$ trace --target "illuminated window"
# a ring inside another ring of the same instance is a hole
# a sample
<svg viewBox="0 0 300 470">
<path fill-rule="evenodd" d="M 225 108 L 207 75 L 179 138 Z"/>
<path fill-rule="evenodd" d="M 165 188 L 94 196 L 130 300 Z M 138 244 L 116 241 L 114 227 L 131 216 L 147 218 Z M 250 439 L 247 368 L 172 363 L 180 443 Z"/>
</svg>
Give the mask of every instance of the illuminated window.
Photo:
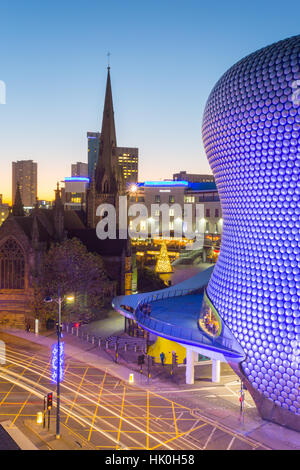
<svg viewBox="0 0 300 470">
<path fill-rule="evenodd" d="M 195 201 L 195 196 L 185 196 L 184 198 L 184 202 L 189 203 L 194 203 Z"/>
</svg>

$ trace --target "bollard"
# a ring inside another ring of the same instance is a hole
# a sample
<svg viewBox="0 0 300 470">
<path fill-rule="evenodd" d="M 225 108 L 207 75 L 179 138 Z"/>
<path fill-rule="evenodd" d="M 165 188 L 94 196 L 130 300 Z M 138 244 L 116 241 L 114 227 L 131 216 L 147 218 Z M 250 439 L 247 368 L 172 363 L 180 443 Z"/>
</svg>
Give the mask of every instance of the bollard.
<svg viewBox="0 0 300 470">
<path fill-rule="evenodd" d="M 66 333 L 70 332 L 69 331 L 69 325 L 66 325 Z"/>
<path fill-rule="evenodd" d="M 101 338 L 99 338 L 98 341 L 98 347 L 101 348 Z"/>
<path fill-rule="evenodd" d="M 107 339 L 106 342 L 106 346 L 105 346 L 107 350 L 109 347 Z"/>
<path fill-rule="evenodd" d="M 74 328 L 72 326 L 71 333 L 73 336 L 74 332 L 74 330 L 73 332 Z"/>
<path fill-rule="evenodd" d="M 79 326 L 76 330 L 76 336 L 79 337 Z"/>
<path fill-rule="evenodd" d="M 134 352 L 137 352 L 137 344 L 135 342 L 134 348 Z"/>
<path fill-rule="evenodd" d="M 127 343 L 125 343 L 124 346 L 124 352 L 127 352 Z"/>
<path fill-rule="evenodd" d="M 94 341 L 95 339 L 93 335 L 92 339 L 92 343 L 94 346 Z"/>
</svg>

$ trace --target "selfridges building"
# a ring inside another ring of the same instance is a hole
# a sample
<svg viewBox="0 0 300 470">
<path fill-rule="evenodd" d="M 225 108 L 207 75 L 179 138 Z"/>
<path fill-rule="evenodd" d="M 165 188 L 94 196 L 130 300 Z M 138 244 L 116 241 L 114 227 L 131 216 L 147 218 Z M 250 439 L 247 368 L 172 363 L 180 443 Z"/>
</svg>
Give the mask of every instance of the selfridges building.
<svg viewBox="0 0 300 470">
<path fill-rule="evenodd" d="M 203 123 L 203 138 L 206 151 L 217 185 L 222 206 L 224 223 L 220 255 L 207 289 L 207 295 L 214 306 L 244 350 L 247 358 L 238 366 L 232 365 L 245 382 L 264 418 L 299 429 L 300 417 L 300 289 L 299 194 L 300 138 L 300 36 L 295 36 L 259 50 L 240 61 L 227 71 L 216 84 L 210 95 L 206 105 Z"/>
</svg>

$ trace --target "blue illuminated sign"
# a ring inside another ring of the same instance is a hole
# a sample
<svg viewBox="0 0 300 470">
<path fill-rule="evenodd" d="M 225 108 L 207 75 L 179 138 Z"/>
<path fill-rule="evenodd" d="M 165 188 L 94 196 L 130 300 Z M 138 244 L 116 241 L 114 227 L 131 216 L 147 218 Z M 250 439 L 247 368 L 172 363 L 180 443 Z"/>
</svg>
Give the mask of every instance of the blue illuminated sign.
<svg viewBox="0 0 300 470">
<path fill-rule="evenodd" d="M 77 177 L 67 177 L 65 178 L 65 182 L 85 182 L 89 183 L 90 181 L 91 180 L 87 177 L 79 177 L 75 176 Z"/>
<path fill-rule="evenodd" d="M 187 187 L 189 186 L 189 182 L 187 181 L 175 181 L 171 180 L 173 181 L 146 181 L 143 183 L 144 187 Z"/>
</svg>

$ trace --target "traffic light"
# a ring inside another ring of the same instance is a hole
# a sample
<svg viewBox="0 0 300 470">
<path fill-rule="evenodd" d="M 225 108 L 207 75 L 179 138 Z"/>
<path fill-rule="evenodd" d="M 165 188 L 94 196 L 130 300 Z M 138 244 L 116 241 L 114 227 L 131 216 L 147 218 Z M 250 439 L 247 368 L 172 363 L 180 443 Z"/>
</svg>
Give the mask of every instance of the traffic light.
<svg viewBox="0 0 300 470">
<path fill-rule="evenodd" d="M 51 392 L 47 394 L 47 408 L 49 411 L 52 407 L 53 403 L 53 393 Z"/>
<path fill-rule="evenodd" d="M 173 365 L 178 365 L 178 356 L 174 351 L 172 354 L 172 361 Z"/>
<path fill-rule="evenodd" d="M 139 355 L 138 358 L 138 365 L 143 365 L 145 360 L 145 359 L 144 355 Z"/>
<path fill-rule="evenodd" d="M 56 326 L 57 334 L 59 334 L 61 337 L 62 329 L 62 323 L 61 323 L 59 328 L 58 323 L 59 322 L 56 322 Z"/>
</svg>

